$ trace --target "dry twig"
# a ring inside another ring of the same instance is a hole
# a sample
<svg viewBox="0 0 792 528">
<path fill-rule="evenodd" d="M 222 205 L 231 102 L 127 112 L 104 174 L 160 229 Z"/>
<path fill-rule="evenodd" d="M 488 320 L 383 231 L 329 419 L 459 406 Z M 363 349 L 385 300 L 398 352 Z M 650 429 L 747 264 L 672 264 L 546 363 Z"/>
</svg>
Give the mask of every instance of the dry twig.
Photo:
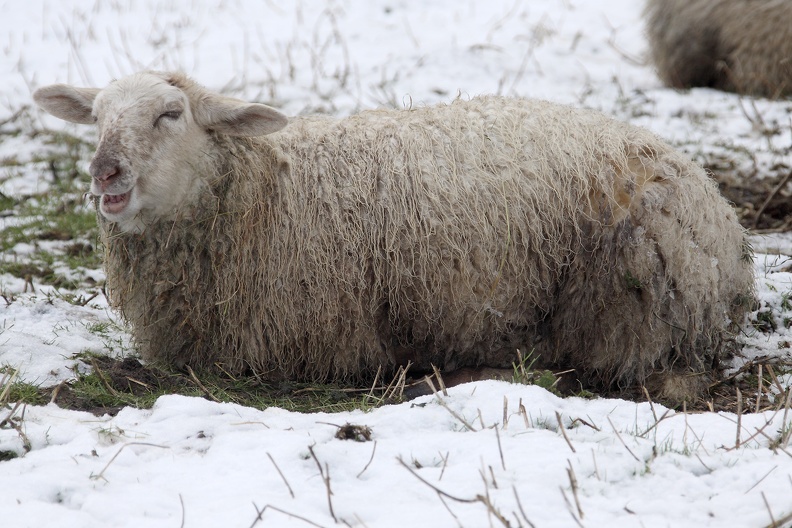
<svg viewBox="0 0 792 528">
<path fill-rule="evenodd" d="M 310 520 L 295 514 L 286 511 L 277 507 L 271 505 L 267 505 L 263 508 L 259 510 L 255 503 L 253 505 L 257 513 L 257 515 L 250 527 L 251 528 L 255 527 L 258 522 L 262 521 L 264 512 L 268 509 L 275 511 L 288 516 L 288 517 L 300 520 L 315 527 L 320 528 L 324 528 L 323 526 Z"/>
<path fill-rule="evenodd" d="M 369 460 L 363 469 L 357 474 L 356 478 L 360 478 L 360 477 L 368 468 L 372 462 L 375 454 L 377 445 L 377 441 L 375 440 L 373 444 L 373 447 L 370 459 Z"/>
<path fill-rule="evenodd" d="M 266 453 L 278 473 L 284 482 L 292 498 L 295 498 L 295 495 L 292 489 L 284 475 L 273 458 L 269 452 Z"/>
<path fill-rule="evenodd" d="M 570 461 L 568 459 L 568 465 L 567 472 L 570 482 L 571 488 L 577 509 L 578 514 L 580 519 L 584 519 L 584 516 L 578 495 L 578 483 L 572 466 Z"/>
<path fill-rule="evenodd" d="M 577 453 L 575 449 L 568 437 L 565 431 L 565 429 L 560 415 L 557 410 L 555 413 L 560 431 L 563 437 L 567 443 L 573 453 Z"/>
<path fill-rule="evenodd" d="M 334 512 L 331 498 L 332 494 L 330 483 L 329 467 L 326 463 L 324 470 L 313 449 L 313 446 L 309 446 L 308 448 L 311 455 L 314 460 L 315 461 L 320 472 L 320 475 L 326 487 L 328 504 L 330 515 L 337 524 L 338 520 Z"/>
<path fill-rule="evenodd" d="M 609 417 L 607 417 L 608 421 L 610 424 L 614 432 L 619 440 L 628 452 L 635 460 L 640 462 L 640 460 L 629 448 L 624 441 L 612 422 Z"/>
<path fill-rule="evenodd" d="M 121 446 L 118 450 L 99 473 L 95 475 L 91 473 L 90 478 L 96 480 L 101 479 L 106 481 L 107 480 L 104 476 L 104 474 L 109 467 L 125 448 L 138 445 L 141 446 L 153 447 L 167 449 L 168 446 L 142 442 L 131 442 L 125 444 Z"/>
<path fill-rule="evenodd" d="M 220 404 L 220 400 L 213 395 L 203 384 L 197 377 L 191 367 L 189 366 L 186 367 L 191 379 L 205 394 L 208 397 L 213 401 Z"/>
<path fill-rule="evenodd" d="M 441 497 L 445 497 L 451 500 L 462 503 L 474 503 L 479 502 L 485 505 L 489 513 L 496 517 L 503 525 L 508 528 L 511 526 L 507 519 L 494 507 L 489 498 L 489 492 L 485 482 L 485 495 L 478 494 L 475 498 L 469 499 L 454 496 L 442 490 L 426 480 L 415 472 L 400 456 L 397 460 L 400 464 L 410 472 L 413 476 L 436 492 Z"/>
</svg>

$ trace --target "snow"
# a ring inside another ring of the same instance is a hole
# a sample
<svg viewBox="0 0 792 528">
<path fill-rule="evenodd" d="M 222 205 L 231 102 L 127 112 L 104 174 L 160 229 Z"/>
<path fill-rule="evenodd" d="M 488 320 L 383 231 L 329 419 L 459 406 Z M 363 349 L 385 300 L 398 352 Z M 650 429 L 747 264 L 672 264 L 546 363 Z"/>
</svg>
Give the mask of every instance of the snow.
<svg viewBox="0 0 792 528">
<path fill-rule="evenodd" d="M 490 513 L 476 497 L 487 497 L 493 508 L 514 525 L 569 526 L 574 523 L 566 499 L 574 503 L 568 470 L 573 471 L 585 526 L 761 526 L 770 522 L 763 500 L 779 508 L 788 504 L 790 458 L 767 448 L 764 438 L 747 440 L 759 427 L 772 436 L 781 424 L 781 414 L 766 413 L 743 416 L 743 446 L 734 450 L 736 427 L 733 415 L 668 413 L 662 408 L 616 400 L 560 399 L 539 388 L 491 381 L 453 387 L 447 397 L 430 397 L 364 412 L 329 414 L 299 414 L 273 408 L 264 411 L 181 396 L 162 396 L 152 410 L 123 409 L 115 418 L 65 411 L 53 405 L 28 409 L 24 424 L 33 449 L 26 457 L 6 462 L 0 476 L 0 507 L 22 526 L 175 526 L 184 518 L 185 526 L 249 526 L 266 505 L 261 526 L 334 525 L 333 517 L 352 526 L 454 526 L 454 515 L 466 526 L 488 526 Z M 336 439 L 337 428 L 347 423 L 371 428 L 370 442 Z M 332 515 L 318 461 L 330 479 Z M 569 444 L 559 432 L 556 412 L 560 415 Z M 283 511 L 302 518 L 290 521 Z M 442 501 L 435 488 L 447 494 Z"/>
<path fill-rule="evenodd" d="M 781 410 L 737 416 L 730 413 L 684 413 L 649 404 L 610 399 L 559 398 L 537 387 L 490 381 L 458 386 L 441 395 L 365 411 L 305 414 L 270 408 L 265 411 L 182 396 L 162 396 L 151 410 L 125 409 L 112 418 L 61 409 L 52 404 L 26 407 L 20 430 L 0 427 L 0 449 L 26 455 L 0 463 L 2 527 L 317 526 L 504 526 L 531 526 L 760 527 L 792 512 L 792 448 L 773 444 L 792 419 Z M 30 101 L 30 90 L 55 81 L 94 86 L 143 68 L 184 69 L 204 85 L 244 98 L 268 102 L 290 114 L 320 111 L 341 115 L 376 106 L 413 106 L 490 93 L 537 97 L 596 109 L 654 131 L 698 160 L 722 159 L 737 167 L 755 168 L 759 178 L 789 160 L 791 101 L 752 100 L 704 89 L 677 92 L 662 87 L 645 60 L 646 46 L 640 19 L 641 2 L 565 0 L 454 0 L 298 1 L 287 3 L 248 1 L 5 1 L 0 1 L 0 124 Z M 52 287 L 40 286 L 32 293 L 22 279 L 0 274 L 0 289 L 10 302 L 0 303 L 0 364 L 18 369 L 21 380 L 52 386 L 87 368 L 74 355 L 85 351 L 131 354 L 129 339 L 101 295 L 81 307 L 68 302 Z M 732 367 L 767 354 L 790 360 L 791 237 L 754 237 L 759 308 L 774 318 L 775 332 L 755 332 L 746 324 L 743 355 Z M 33 160 L 51 147 L 38 140 L 16 137 L 0 142 L 0 159 L 19 159 L 20 165 L 0 176 L 0 192 L 13 197 L 50 188 L 46 166 Z M 93 132 L 34 112 L 35 124 L 92 138 Z M 340 440 L 334 434 L 347 423 L 371 428 L 371 441 Z M 23 258 L 34 246 L 21 243 L 2 258 Z M 4 227 L 17 220 L 2 217 Z M 98 281 L 102 272 L 88 271 Z"/>
</svg>

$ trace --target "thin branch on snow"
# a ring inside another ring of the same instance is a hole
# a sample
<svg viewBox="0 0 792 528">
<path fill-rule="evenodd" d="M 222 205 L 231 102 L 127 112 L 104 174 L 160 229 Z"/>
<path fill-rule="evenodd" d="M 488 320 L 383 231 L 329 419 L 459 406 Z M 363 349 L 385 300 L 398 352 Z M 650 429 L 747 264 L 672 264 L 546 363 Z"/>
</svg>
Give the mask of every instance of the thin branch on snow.
<svg viewBox="0 0 792 528">
<path fill-rule="evenodd" d="M 338 520 L 334 512 L 331 498 L 332 494 L 330 483 L 329 467 L 326 463 L 324 469 L 318 459 L 313 449 L 313 446 L 309 446 L 308 448 L 311 455 L 316 463 L 323 481 L 326 487 L 327 493 L 328 505 L 330 514 L 336 523 L 338 523 Z"/>
<path fill-rule="evenodd" d="M 560 432 L 570 448 L 573 453 L 577 453 L 575 449 L 568 437 L 565 430 L 560 414 L 557 410 L 555 413 L 557 420 Z"/>
<path fill-rule="evenodd" d="M 626 444 L 610 419 L 610 417 L 607 417 L 608 421 L 610 424 L 614 432 L 619 440 L 628 452 L 636 461 L 640 462 L 640 460 L 629 448 Z"/>
<path fill-rule="evenodd" d="M 273 458 L 269 452 L 266 452 L 267 455 L 285 484 L 292 498 L 295 498 L 295 495 L 292 489 L 284 475 Z"/>
<path fill-rule="evenodd" d="M 373 447 L 370 459 L 363 469 L 357 474 L 356 478 L 360 478 L 360 477 L 368 468 L 372 462 L 375 454 L 377 445 L 377 441 L 375 440 L 373 444 Z"/>
<path fill-rule="evenodd" d="M 320 528 L 324 528 L 324 526 L 305 518 L 295 514 L 286 511 L 277 507 L 268 504 L 261 509 L 258 508 L 254 502 L 253 505 L 257 513 L 257 515 L 253 522 L 250 526 L 250 528 L 254 528 L 256 524 L 263 520 L 263 515 L 267 509 L 270 509 L 285 515 L 292 518 L 300 520 L 315 527 Z"/>
<path fill-rule="evenodd" d="M 108 462 L 102 470 L 96 475 L 92 474 L 90 476 L 91 479 L 96 480 L 101 479 L 107 481 L 107 480 L 104 476 L 104 474 L 109 467 L 125 448 L 138 445 L 141 446 L 154 447 L 159 448 L 168 449 L 168 446 L 160 445 L 151 443 L 139 442 L 132 442 L 124 444 L 118 450 Z"/>
</svg>

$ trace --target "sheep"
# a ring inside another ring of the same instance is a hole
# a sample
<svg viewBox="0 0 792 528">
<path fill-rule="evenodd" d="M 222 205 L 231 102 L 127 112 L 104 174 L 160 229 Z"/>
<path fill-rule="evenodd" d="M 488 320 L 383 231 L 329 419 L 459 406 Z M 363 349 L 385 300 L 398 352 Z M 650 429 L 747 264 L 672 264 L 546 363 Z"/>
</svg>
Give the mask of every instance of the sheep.
<svg viewBox="0 0 792 528">
<path fill-rule="evenodd" d="M 111 304 L 127 321 L 142 357 L 182 367 L 209 368 L 218 363 L 231 373 L 254 374 L 266 380 L 329 381 L 360 384 L 409 364 L 418 374 L 436 367 L 446 373 L 469 368 L 512 368 L 520 354 L 540 359 L 539 365 L 575 368 L 574 379 L 586 387 L 620 389 L 655 380 L 661 389 L 683 379 L 710 380 L 717 375 L 718 359 L 729 350 L 731 325 L 740 322 L 754 294 L 750 247 L 733 211 L 703 170 L 648 131 L 609 119 L 600 113 L 537 100 L 486 96 L 403 110 L 370 110 L 341 119 L 318 116 L 288 119 L 275 109 L 214 94 L 182 73 L 142 72 L 114 81 L 102 90 L 53 85 L 35 91 L 36 104 L 61 120 L 98 125 L 98 146 L 89 167 L 105 251 L 106 289 Z"/>
<path fill-rule="evenodd" d="M 708 87 L 743 94 L 775 98 L 792 95 L 792 4 L 786 0 L 649 0 L 644 11 L 651 58 L 662 81 L 667 85 L 675 88 Z"/>
</svg>

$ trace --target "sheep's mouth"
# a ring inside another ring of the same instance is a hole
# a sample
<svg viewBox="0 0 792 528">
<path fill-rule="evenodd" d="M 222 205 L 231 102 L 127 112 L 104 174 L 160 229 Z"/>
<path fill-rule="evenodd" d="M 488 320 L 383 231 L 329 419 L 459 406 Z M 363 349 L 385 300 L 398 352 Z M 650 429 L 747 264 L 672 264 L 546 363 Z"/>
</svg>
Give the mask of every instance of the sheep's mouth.
<svg viewBox="0 0 792 528">
<path fill-rule="evenodd" d="M 129 202 L 131 191 L 117 195 L 107 194 L 102 195 L 102 210 L 108 214 L 119 214 L 126 208 Z"/>
</svg>

